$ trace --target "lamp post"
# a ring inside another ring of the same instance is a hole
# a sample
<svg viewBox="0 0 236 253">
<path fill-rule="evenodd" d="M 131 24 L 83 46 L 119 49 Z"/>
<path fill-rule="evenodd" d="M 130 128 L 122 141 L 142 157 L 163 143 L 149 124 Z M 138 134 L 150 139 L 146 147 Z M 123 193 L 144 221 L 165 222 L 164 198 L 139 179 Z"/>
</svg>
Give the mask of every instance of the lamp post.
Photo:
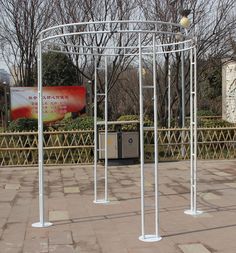
<svg viewBox="0 0 236 253">
<path fill-rule="evenodd" d="M 6 129 L 8 124 L 8 107 L 7 92 L 7 84 L 4 80 L 3 84 L 4 92 L 4 103 L 5 107 L 4 110 L 5 108 L 5 112 L 4 115 L 5 113 L 4 122 L 5 120 L 4 124 L 4 128 Z"/>
<path fill-rule="evenodd" d="M 88 101 L 87 103 L 88 107 L 88 112 L 89 116 L 93 117 L 91 116 L 93 116 L 92 105 L 92 95 L 93 97 L 92 90 L 92 86 L 93 82 L 90 80 L 88 80 L 87 85 L 87 93 L 88 97 L 87 95 Z"/>
</svg>

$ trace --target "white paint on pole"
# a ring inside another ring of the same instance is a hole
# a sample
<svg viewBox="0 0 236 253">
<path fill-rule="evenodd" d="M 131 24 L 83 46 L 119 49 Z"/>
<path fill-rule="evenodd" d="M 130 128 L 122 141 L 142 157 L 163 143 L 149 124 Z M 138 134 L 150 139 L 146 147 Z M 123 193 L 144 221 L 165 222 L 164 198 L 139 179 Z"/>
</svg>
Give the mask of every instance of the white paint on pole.
<svg viewBox="0 0 236 253">
<path fill-rule="evenodd" d="M 157 94 L 156 71 L 156 57 L 155 42 L 156 44 L 155 34 L 153 34 L 153 86 L 149 86 L 153 91 L 153 97 L 154 119 L 154 153 L 155 158 L 154 167 L 154 190 L 155 188 L 154 197 L 154 206 L 155 210 L 154 214 L 155 218 L 154 220 L 155 228 L 155 234 L 146 234 L 145 231 L 145 186 L 144 163 L 144 141 L 143 116 L 144 118 L 143 111 L 143 88 L 147 87 L 147 84 L 143 85 L 142 76 L 144 74 L 142 70 L 142 51 L 141 36 L 139 33 L 139 66 L 140 98 L 140 137 L 141 169 L 141 216 L 142 230 L 142 234 L 138 239 L 145 242 L 156 242 L 162 239 L 159 234 L 159 189 L 158 185 L 159 181 L 158 170 L 158 140 L 157 103 Z"/>
<path fill-rule="evenodd" d="M 94 66 L 94 203 L 98 202 L 97 201 L 97 150 L 98 146 L 97 139 L 98 132 L 97 131 L 97 57 L 95 57 Z"/>
<path fill-rule="evenodd" d="M 158 241 L 162 239 L 160 236 L 159 227 L 159 200 L 159 172 L 158 147 L 158 117 L 157 112 L 158 114 L 157 107 L 157 102 L 158 104 L 157 97 L 157 85 L 156 78 L 157 80 L 157 75 L 156 71 L 157 71 L 156 65 L 157 67 L 156 58 L 156 50 L 155 52 L 156 38 L 154 33 L 153 38 L 153 83 L 154 89 L 153 87 L 154 99 L 154 135 L 155 155 L 155 165 L 154 163 L 155 169 L 155 175 L 154 173 L 155 181 L 155 236 L 152 238 L 156 241 Z"/>
<path fill-rule="evenodd" d="M 32 227 L 48 227 L 52 225 L 53 224 L 49 222 L 45 222 L 44 197 L 44 167 L 43 146 L 43 101 L 42 80 L 42 44 L 39 40 L 38 49 L 38 166 L 39 174 L 38 172 L 39 182 L 39 222 L 35 223 L 32 224 Z"/>
<path fill-rule="evenodd" d="M 104 184 L 105 190 L 105 197 L 104 199 L 106 203 L 109 202 L 108 199 L 108 75 L 107 56 L 105 56 L 105 186 Z"/>
<path fill-rule="evenodd" d="M 193 50 L 190 51 L 190 169 L 191 171 L 190 178 L 191 186 L 190 184 L 191 189 L 190 198 L 191 196 L 190 203 L 190 210 L 185 210 L 185 214 L 196 216 L 202 214 L 203 212 L 199 210 L 197 210 L 197 61 L 196 44 L 193 49 Z"/>
<path fill-rule="evenodd" d="M 105 131 L 104 152 L 105 153 L 104 160 L 104 198 L 100 199 L 98 199 L 97 184 L 98 179 L 97 178 L 97 163 L 98 157 L 97 159 L 98 143 L 97 137 L 98 135 L 98 127 L 99 123 L 97 120 L 97 96 L 102 94 L 98 94 L 97 87 L 97 82 L 98 76 L 97 69 L 98 71 L 97 62 L 95 64 L 95 80 L 94 101 L 94 155 L 94 192 L 94 201 L 92 201 L 96 204 L 107 204 L 110 202 L 108 198 L 108 70 L 107 55 L 104 55 L 104 68 L 102 68 L 104 71 L 104 121 Z"/>
<path fill-rule="evenodd" d="M 144 186 L 144 138 L 143 133 L 144 135 L 143 126 L 143 88 L 142 69 L 142 48 L 141 35 L 139 32 L 139 38 L 138 36 L 139 44 L 139 95 L 140 115 L 140 155 L 141 183 L 141 238 L 144 238 L 145 234 L 145 211 L 144 204 L 145 206 L 144 193 L 145 195 Z"/>
</svg>

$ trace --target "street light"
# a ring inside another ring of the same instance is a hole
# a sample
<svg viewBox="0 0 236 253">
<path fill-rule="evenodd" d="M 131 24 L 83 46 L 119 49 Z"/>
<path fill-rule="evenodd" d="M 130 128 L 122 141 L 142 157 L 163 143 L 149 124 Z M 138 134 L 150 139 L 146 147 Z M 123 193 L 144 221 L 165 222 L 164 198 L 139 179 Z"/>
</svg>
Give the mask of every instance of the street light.
<svg viewBox="0 0 236 253">
<path fill-rule="evenodd" d="M 190 21 L 188 17 L 189 13 L 190 15 L 191 10 L 187 9 L 183 9 L 179 11 L 179 12 L 182 17 L 180 21 L 180 23 L 184 28 L 188 28 L 190 25 Z"/>
<path fill-rule="evenodd" d="M 7 84 L 4 80 L 3 85 L 4 83 L 4 93 L 5 107 L 5 128 L 7 128 L 8 122 L 8 108 L 7 93 Z"/>
<path fill-rule="evenodd" d="M 92 116 L 92 86 L 93 82 L 90 80 L 88 80 L 87 83 L 87 91 L 88 97 L 88 101 L 87 105 L 88 103 L 88 108 L 89 116 L 93 117 Z"/>
</svg>

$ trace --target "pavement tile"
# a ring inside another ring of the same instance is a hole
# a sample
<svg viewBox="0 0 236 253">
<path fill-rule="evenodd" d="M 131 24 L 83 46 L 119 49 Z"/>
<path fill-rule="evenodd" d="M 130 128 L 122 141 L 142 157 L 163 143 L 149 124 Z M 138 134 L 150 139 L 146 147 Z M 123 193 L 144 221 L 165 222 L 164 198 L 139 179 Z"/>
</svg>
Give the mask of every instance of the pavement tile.
<svg viewBox="0 0 236 253">
<path fill-rule="evenodd" d="M 236 188 L 236 183 L 225 183 L 225 185 L 230 186 L 228 187 Z"/>
<path fill-rule="evenodd" d="M 71 231 L 50 231 L 49 234 L 49 242 L 50 246 L 53 244 L 58 245 L 60 244 L 67 245 L 74 243 L 72 241 Z"/>
<path fill-rule="evenodd" d="M 23 252 L 26 253 L 48 253 L 49 249 L 48 244 L 48 240 L 46 239 L 42 240 L 42 239 L 38 240 L 34 240 L 26 241 L 24 244 Z"/>
<path fill-rule="evenodd" d="M 0 189 L 0 203 L 3 202 L 8 202 L 13 201 L 17 193 L 17 191 L 15 190 L 11 190 L 9 191 L 4 189 Z"/>
<path fill-rule="evenodd" d="M 5 227 L 3 231 L 1 239 L 3 243 L 7 244 L 11 246 L 14 245 L 14 247 L 22 247 L 24 242 L 25 233 L 26 229 L 26 224 L 24 223 L 6 223 Z"/>
<path fill-rule="evenodd" d="M 49 220 L 53 221 L 53 226 L 46 228 L 32 228 L 31 223 L 38 221 L 39 215 L 38 211 L 37 168 L 25 169 L 0 168 L 0 252 L 40 253 L 59 252 L 68 253 L 73 252 L 82 253 L 182 253 L 190 248 L 183 247 L 182 250 L 178 245 L 191 245 L 191 253 L 195 253 L 193 245 L 200 247 L 200 253 L 205 253 L 202 247 L 212 253 L 236 253 L 236 237 L 235 184 L 232 177 L 236 174 L 236 161 L 198 161 L 198 209 L 204 210 L 204 214 L 196 217 L 185 215 L 184 210 L 188 209 L 190 203 L 189 166 L 189 161 L 185 161 L 169 163 L 165 162 L 159 164 L 160 180 L 160 234 L 163 238 L 160 242 L 152 243 L 139 242 L 141 224 L 140 209 L 140 165 L 109 167 L 109 198 L 111 202 L 107 205 L 97 205 L 93 203 L 93 166 L 69 166 L 45 167 L 45 215 L 49 214 Z M 145 201 L 150 207 L 146 208 L 145 223 L 145 231 L 148 235 L 155 230 L 154 208 L 150 206 L 154 203 L 153 190 L 153 179 L 152 172 L 153 165 L 148 165 L 145 174 L 146 193 Z M 103 181 L 99 181 L 99 197 L 104 195 Z M 20 185 L 19 189 L 4 189 L 5 185 Z"/>
<path fill-rule="evenodd" d="M 6 184 L 4 188 L 7 190 L 17 190 L 21 188 L 21 185 L 19 184 Z"/>
<path fill-rule="evenodd" d="M 49 248 L 49 253 L 74 253 L 77 251 L 75 251 L 73 246 L 71 245 L 50 245 Z"/>
<path fill-rule="evenodd" d="M 205 200 L 216 200 L 221 199 L 221 196 L 218 195 L 211 192 L 207 192 L 209 193 L 200 193 L 199 196 Z"/>
<path fill-rule="evenodd" d="M 216 171 L 218 172 L 214 172 L 215 175 L 223 177 L 230 177 L 233 176 L 229 173 L 224 172 L 220 171 Z"/>
<path fill-rule="evenodd" d="M 69 220 L 69 215 L 68 211 L 62 211 L 58 210 L 56 211 L 49 211 L 49 221 L 58 221 L 65 220 Z"/>
<path fill-rule="evenodd" d="M 14 247 L 16 246 L 9 244 L 4 243 L 6 242 L 0 242 L 0 250 L 1 250 L 0 252 L 3 253 L 22 253 L 22 247 Z"/>
<path fill-rule="evenodd" d="M 80 191 L 79 187 L 64 187 L 64 193 L 68 194 L 71 193 L 79 193 Z"/>
<path fill-rule="evenodd" d="M 205 247 L 204 246 L 204 245 L 197 243 L 196 244 L 192 244 L 178 245 L 178 246 L 182 251 L 184 253 L 212 253 Z"/>
</svg>

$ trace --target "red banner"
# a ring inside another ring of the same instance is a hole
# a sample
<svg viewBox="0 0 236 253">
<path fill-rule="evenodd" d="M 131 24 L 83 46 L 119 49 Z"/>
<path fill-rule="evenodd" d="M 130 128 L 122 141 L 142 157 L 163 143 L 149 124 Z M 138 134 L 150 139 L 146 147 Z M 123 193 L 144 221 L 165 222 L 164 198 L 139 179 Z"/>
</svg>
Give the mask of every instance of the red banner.
<svg viewBox="0 0 236 253">
<path fill-rule="evenodd" d="M 43 122 L 48 123 L 52 123 L 63 119 L 80 115 L 85 110 L 86 102 L 86 88 L 82 86 L 53 86 L 51 87 L 43 87 Z M 37 87 L 11 87 L 11 116 L 12 120 L 20 118 L 25 118 L 38 119 L 38 91 Z"/>
</svg>

